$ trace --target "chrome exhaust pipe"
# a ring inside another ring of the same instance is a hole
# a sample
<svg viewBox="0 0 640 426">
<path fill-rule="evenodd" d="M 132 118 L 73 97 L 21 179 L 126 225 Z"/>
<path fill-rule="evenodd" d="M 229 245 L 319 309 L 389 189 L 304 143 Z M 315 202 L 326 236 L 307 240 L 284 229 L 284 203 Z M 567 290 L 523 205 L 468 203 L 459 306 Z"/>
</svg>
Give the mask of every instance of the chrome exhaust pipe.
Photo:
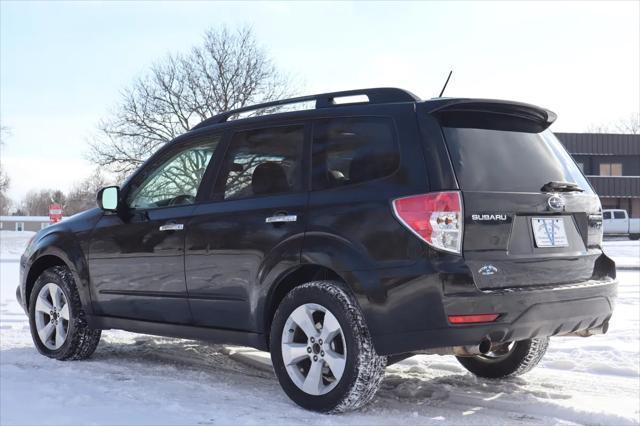
<svg viewBox="0 0 640 426">
<path fill-rule="evenodd" d="M 605 334 L 607 333 L 609 326 L 609 322 L 607 321 L 600 325 L 600 326 L 589 329 L 563 334 L 563 336 L 570 336 L 589 337 L 594 335 Z"/>
<path fill-rule="evenodd" d="M 492 345 L 491 341 L 487 338 L 485 338 L 477 345 L 458 346 L 437 348 L 429 349 L 418 352 L 421 354 L 452 355 L 463 357 L 467 357 L 479 355 L 488 353 L 490 350 Z"/>
</svg>

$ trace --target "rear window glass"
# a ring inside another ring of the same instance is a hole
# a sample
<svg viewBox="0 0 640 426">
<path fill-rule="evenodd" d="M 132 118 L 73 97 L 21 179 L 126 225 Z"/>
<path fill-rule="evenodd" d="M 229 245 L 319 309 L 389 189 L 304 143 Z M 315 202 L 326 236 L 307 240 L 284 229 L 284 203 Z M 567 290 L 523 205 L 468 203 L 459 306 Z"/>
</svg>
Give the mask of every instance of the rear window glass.
<svg viewBox="0 0 640 426">
<path fill-rule="evenodd" d="M 359 117 L 355 118 L 338 118 L 318 120 L 314 122 L 313 151 L 313 189 L 324 189 L 360 183 L 388 176 L 397 170 L 399 163 L 399 156 L 398 147 L 394 137 L 393 125 L 391 119 L 374 117 Z"/>
<path fill-rule="evenodd" d="M 459 183 L 462 189 L 472 191 L 531 192 L 540 192 L 543 185 L 551 181 L 574 182 L 587 193 L 592 193 L 591 187 L 573 160 L 550 130 L 546 130 L 540 133 L 529 133 L 481 129 L 444 127 L 443 130 Z"/>
<path fill-rule="evenodd" d="M 625 217 L 625 216 L 624 212 L 620 211 L 614 211 L 613 214 L 614 219 L 624 219 Z"/>
</svg>

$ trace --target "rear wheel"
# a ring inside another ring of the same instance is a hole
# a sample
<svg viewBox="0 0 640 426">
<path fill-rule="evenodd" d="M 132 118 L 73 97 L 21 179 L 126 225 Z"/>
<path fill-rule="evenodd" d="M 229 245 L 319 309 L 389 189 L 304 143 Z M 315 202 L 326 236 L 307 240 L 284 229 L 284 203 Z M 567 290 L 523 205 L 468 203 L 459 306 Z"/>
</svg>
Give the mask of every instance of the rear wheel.
<svg viewBox="0 0 640 426">
<path fill-rule="evenodd" d="M 361 407 L 373 398 L 381 383 L 386 365 L 386 357 L 377 356 L 359 308 L 352 297 L 338 282 L 319 281 L 305 284 L 293 289 L 282 301 L 274 317 L 271 329 L 270 343 L 272 363 L 282 387 L 289 397 L 299 405 L 307 409 L 323 412 L 343 412 Z"/>
<path fill-rule="evenodd" d="M 520 375 L 529 371 L 538 364 L 546 352 L 549 340 L 548 338 L 539 338 L 513 342 L 508 342 L 501 345 L 492 347 L 492 350 L 486 354 L 467 357 L 457 357 L 458 361 L 469 371 L 478 377 L 489 378 L 500 378 Z"/>
<path fill-rule="evenodd" d="M 35 345 L 39 352 L 48 357 L 60 360 L 77 360 L 87 358 L 93 354 L 100 340 L 101 330 L 92 329 L 88 327 L 75 282 L 68 268 L 61 266 L 55 266 L 44 271 L 37 279 L 31 292 L 29 304 L 29 316 L 31 333 Z"/>
</svg>

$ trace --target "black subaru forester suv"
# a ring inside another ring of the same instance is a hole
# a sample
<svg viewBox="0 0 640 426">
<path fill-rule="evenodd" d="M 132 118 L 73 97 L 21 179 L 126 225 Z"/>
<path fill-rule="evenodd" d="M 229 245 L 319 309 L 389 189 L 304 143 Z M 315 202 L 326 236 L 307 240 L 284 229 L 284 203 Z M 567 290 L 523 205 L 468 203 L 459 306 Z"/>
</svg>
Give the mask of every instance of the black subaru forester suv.
<svg viewBox="0 0 640 426">
<path fill-rule="evenodd" d="M 35 347 L 46 356 L 62 360 L 87 358 L 96 350 L 103 328 L 251 346 L 270 351 L 275 372 L 286 394 L 302 407 L 323 412 L 337 412 L 357 408 L 371 400 L 381 383 L 386 366 L 414 354 L 453 354 L 472 374 L 492 379 L 525 373 L 543 357 L 550 336 L 606 333 L 616 292 L 615 265 L 602 251 L 601 204 L 586 179 L 549 129 L 556 116 L 548 110 L 522 103 L 478 99 L 440 98 L 424 101 L 401 89 L 378 88 L 301 97 L 226 112 L 205 121 L 159 150 L 121 187 L 108 187 L 98 193 L 98 207 L 37 232 L 21 258 L 21 281 L 16 295 L 28 314 Z M 302 102 L 311 109 L 282 112 Z"/>
</svg>

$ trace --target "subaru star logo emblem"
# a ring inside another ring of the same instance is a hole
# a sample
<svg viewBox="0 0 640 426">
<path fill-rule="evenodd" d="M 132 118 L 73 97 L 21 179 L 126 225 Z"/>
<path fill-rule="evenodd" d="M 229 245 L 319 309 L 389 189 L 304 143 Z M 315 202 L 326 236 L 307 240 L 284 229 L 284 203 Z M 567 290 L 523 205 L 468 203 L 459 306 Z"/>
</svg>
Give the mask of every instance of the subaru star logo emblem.
<svg viewBox="0 0 640 426">
<path fill-rule="evenodd" d="M 565 202 L 564 198 L 558 195 L 552 195 L 548 200 L 548 204 L 551 209 L 556 210 L 562 210 L 565 206 Z"/>
</svg>

